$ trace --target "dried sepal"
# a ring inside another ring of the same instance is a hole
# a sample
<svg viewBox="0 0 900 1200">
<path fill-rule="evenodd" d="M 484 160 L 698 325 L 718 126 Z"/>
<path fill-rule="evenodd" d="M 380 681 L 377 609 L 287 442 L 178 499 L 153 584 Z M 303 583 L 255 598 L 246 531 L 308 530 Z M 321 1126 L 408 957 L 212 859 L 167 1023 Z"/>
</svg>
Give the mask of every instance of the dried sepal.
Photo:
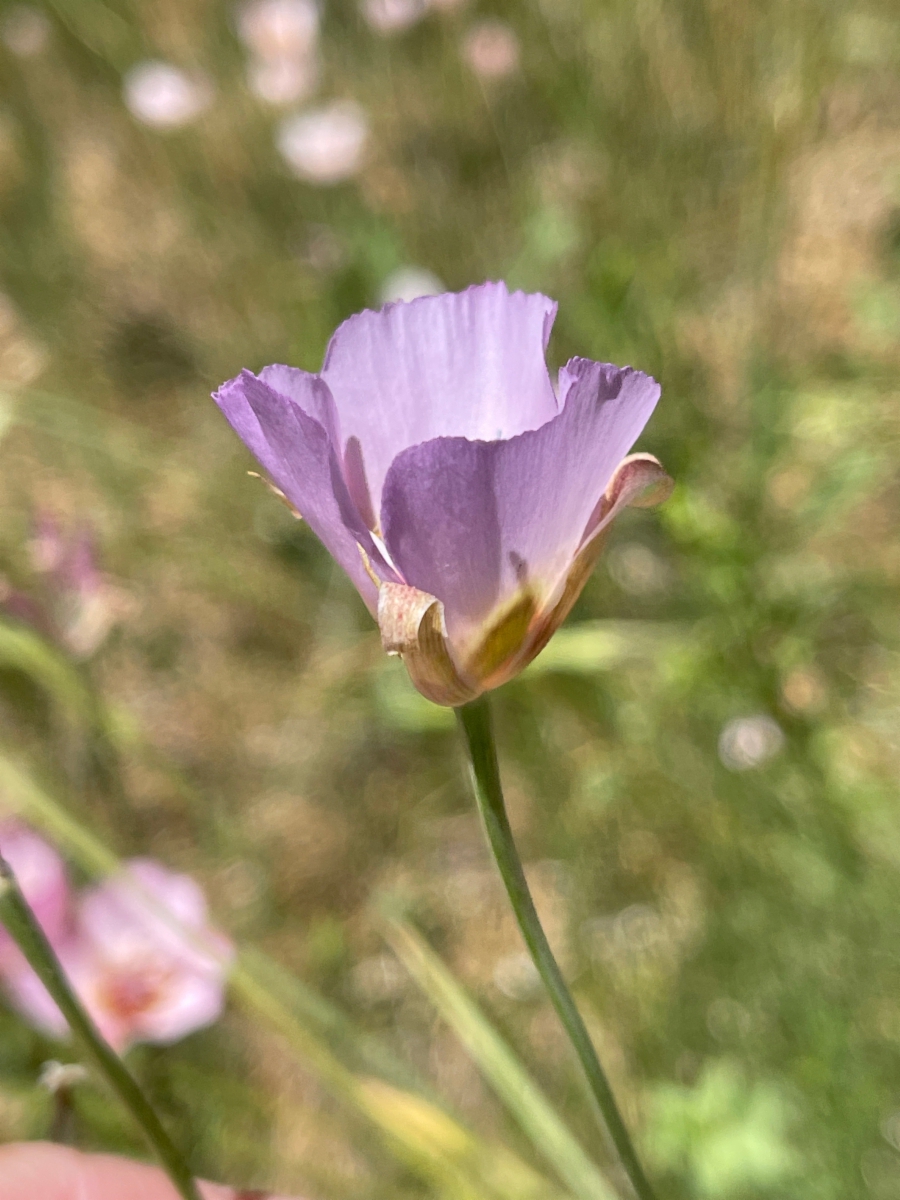
<svg viewBox="0 0 900 1200">
<path fill-rule="evenodd" d="M 625 505 L 642 508 L 653 507 L 666 501 L 672 493 L 674 482 L 654 456 L 647 453 L 636 453 L 623 459 L 616 470 L 606 490 L 605 494 L 611 506 L 617 509 Z"/>
<path fill-rule="evenodd" d="M 384 649 L 388 654 L 402 657 L 412 683 L 426 698 L 439 705 L 454 707 L 468 702 L 479 694 L 479 689 L 472 686 L 461 677 L 449 653 L 442 604 L 435 596 L 404 584 L 382 583 L 379 590 L 378 603 L 378 622 Z"/>
</svg>

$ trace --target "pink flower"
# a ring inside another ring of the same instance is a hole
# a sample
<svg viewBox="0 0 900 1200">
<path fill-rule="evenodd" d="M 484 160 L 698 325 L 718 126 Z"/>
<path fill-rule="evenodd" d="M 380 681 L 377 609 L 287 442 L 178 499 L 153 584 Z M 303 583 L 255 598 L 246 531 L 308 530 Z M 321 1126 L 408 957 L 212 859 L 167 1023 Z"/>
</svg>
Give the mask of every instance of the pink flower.
<svg viewBox="0 0 900 1200">
<path fill-rule="evenodd" d="M 97 650 L 130 606 L 129 598 L 122 590 L 111 583 L 99 568 L 93 533 L 84 527 L 67 536 L 56 518 L 47 512 L 37 513 L 29 546 L 31 565 L 36 577 L 34 593 L 12 588 L 0 578 L 0 608 L 64 647 L 77 658 L 87 658 Z"/>
<path fill-rule="evenodd" d="M 188 876 L 176 874 L 150 859 L 136 859 L 118 876 L 86 891 L 81 898 L 72 934 L 55 948 L 72 986 L 106 1040 L 119 1052 L 138 1042 L 169 1044 L 215 1021 L 223 1010 L 225 978 L 234 953 L 231 942 L 209 925 L 205 898 L 199 885 Z M 28 1019 L 51 1034 L 63 1036 L 67 1028 L 61 1015 L 34 974 L 29 970 L 16 973 L 6 981 L 13 1002 Z"/>
<path fill-rule="evenodd" d="M 484 20 L 475 24 L 466 35 L 462 48 L 463 57 L 474 72 L 483 79 L 500 79 L 512 74 L 518 66 L 520 55 L 519 42 L 513 30 L 503 22 L 492 20 Z"/>
<path fill-rule="evenodd" d="M 302 60 L 314 52 L 318 36 L 319 12 L 314 0 L 250 0 L 239 8 L 237 20 L 239 36 L 255 57 L 269 62 L 287 59 Z"/>
<path fill-rule="evenodd" d="M 274 106 L 284 106 L 304 99 L 315 91 L 320 76 L 317 52 L 319 10 L 315 0 L 250 0 L 239 8 L 237 19 L 238 34 L 252 55 L 246 69 L 249 88 L 261 101 Z"/>
<path fill-rule="evenodd" d="M 319 73 L 318 62 L 313 54 L 305 58 L 255 59 L 247 65 L 247 79 L 250 90 L 263 102 L 276 107 L 291 104 L 304 99 L 314 92 L 318 83 Z"/>
<path fill-rule="evenodd" d="M 212 90 L 207 80 L 198 74 L 189 73 L 170 63 L 156 60 L 148 60 L 135 65 L 126 73 L 123 83 L 123 93 L 126 106 L 135 118 L 143 124 L 161 130 L 176 129 L 191 123 L 209 107 L 213 97 Z"/>
<path fill-rule="evenodd" d="M 15 818 L 0 822 L 0 853 L 12 869 L 25 898 L 49 940 L 54 943 L 64 937 L 68 927 L 70 904 L 70 891 L 65 866 L 57 851 L 33 830 Z M 0 971 L 20 969 L 24 961 L 7 932 L 0 925 Z"/>
<path fill-rule="evenodd" d="M 387 35 L 398 32 L 407 28 L 419 21 L 426 13 L 428 5 L 427 0 L 362 0 L 361 9 L 364 19 L 376 32 Z"/>
<path fill-rule="evenodd" d="M 281 123 L 277 135 L 277 147 L 294 174 L 310 184 L 332 185 L 350 178 L 360 170 L 364 159 L 369 132 L 368 120 L 363 109 L 351 101 L 335 101 L 314 109 L 309 109 L 288 117 Z"/>
</svg>

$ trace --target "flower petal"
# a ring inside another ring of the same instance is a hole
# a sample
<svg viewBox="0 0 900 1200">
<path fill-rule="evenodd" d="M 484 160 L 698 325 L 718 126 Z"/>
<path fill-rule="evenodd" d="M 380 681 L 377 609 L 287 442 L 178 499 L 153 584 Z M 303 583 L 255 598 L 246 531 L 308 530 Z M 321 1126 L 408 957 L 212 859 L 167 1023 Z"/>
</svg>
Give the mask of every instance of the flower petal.
<svg viewBox="0 0 900 1200">
<path fill-rule="evenodd" d="M 190 1033 L 214 1023 L 222 1014 L 225 1004 L 225 989 L 222 977 L 187 971 L 172 974 L 161 990 L 156 1002 L 135 1017 L 134 1040 L 158 1044 L 171 1044 Z"/>
<path fill-rule="evenodd" d="M 501 674 L 485 681 L 487 686 L 494 687 L 515 675 L 537 656 L 569 614 L 599 558 L 613 519 L 625 506 L 648 507 L 664 502 L 671 493 L 674 483 L 654 456 L 647 454 L 635 454 L 625 458 L 616 470 L 597 508 L 576 556 L 568 572 L 541 618 L 529 631 L 529 637 L 517 659 L 504 662 Z"/>
<path fill-rule="evenodd" d="M 403 451 L 391 466 L 384 488 L 382 522 L 388 551 L 407 583 L 442 600 L 451 644 L 465 670 L 465 653 L 497 607 L 516 603 L 516 596 L 530 595 L 540 611 L 564 583 L 598 503 L 617 467 L 645 425 L 659 396 L 657 383 L 641 372 L 575 359 L 559 374 L 564 411 L 540 428 L 500 442 L 478 442 L 460 438 L 439 438 Z"/>
<path fill-rule="evenodd" d="M 353 581 L 373 615 L 377 608 L 377 588 L 364 566 L 358 549 L 361 543 L 376 571 L 382 566 L 382 558 L 350 497 L 327 427 L 335 424 L 329 412 L 331 401 L 326 385 L 316 376 L 284 368 L 267 368 L 266 378 L 292 387 L 293 395 L 287 396 L 247 370 L 221 387 L 214 397 L 228 422 Z M 296 394 L 303 394 L 302 406 Z"/>
<path fill-rule="evenodd" d="M 557 305 L 540 294 L 509 293 L 503 283 L 485 283 L 460 293 L 422 297 L 408 303 L 391 303 L 378 312 L 366 311 L 347 319 L 335 333 L 329 345 L 321 375 L 333 394 L 345 443 L 355 438 L 365 454 L 364 468 L 375 514 L 380 511 L 383 482 L 393 459 L 405 448 L 443 436 L 464 435 L 471 439 L 495 440 L 538 428 L 557 414 L 557 404 L 543 357 Z"/>
</svg>

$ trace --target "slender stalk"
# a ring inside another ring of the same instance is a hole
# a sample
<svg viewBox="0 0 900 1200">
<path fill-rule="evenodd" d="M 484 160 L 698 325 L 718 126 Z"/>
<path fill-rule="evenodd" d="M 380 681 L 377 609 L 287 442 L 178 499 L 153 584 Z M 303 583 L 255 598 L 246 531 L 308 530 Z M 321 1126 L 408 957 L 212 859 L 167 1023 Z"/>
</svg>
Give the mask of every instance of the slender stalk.
<svg viewBox="0 0 900 1200">
<path fill-rule="evenodd" d="M 137 1083 L 101 1035 L 71 990 L 57 958 L 25 899 L 8 864 L 0 856 L 0 921 L 7 930 L 61 1011 L 73 1032 L 144 1133 L 183 1200 L 201 1200 L 195 1181 L 185 1160 L 172 1141 Z"/>
<path fill-rule="evenodd" d="M 599 1107 L 608 1133 L 636 1195 L 641 1200 L 655 1200 L 655 1195 L 641 1165 L 607 1079 L 583 1021 L 555 959 L 537 914 L 512 834 L 505 807 L 487 696 L 483 696 L 455 710 L 470 753 L 476 797 L 492 853 L 499 870 L 526 945 L 584 1071 L 591 1092 Z"/>
</svg>

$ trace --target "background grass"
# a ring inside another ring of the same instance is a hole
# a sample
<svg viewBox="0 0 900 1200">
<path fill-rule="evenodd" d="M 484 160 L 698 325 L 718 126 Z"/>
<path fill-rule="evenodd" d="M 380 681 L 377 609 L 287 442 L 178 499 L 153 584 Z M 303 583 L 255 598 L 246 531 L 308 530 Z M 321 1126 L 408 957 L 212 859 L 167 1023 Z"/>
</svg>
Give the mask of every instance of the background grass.
<svg viewBox="0 0 900 1200">
<path fill-rule="evenodd" d="M 377 297 L 392 270 L 416 263 L 456 289 L 489 277 L 544 291 L 561 301 L 550 353 L 554 365 L 575 354 L 635 364 L 660 378 L 665 396 L 640 447 L 657 453 L 679 484 L 664 510 L 625 514 L 568 627 L 542 659 L 495 698 L 513 819 L 548 925 L 649 1162 L 667 1197 L 885 1198 L 900 1195 L 900 706 L 897 650 L 900 267 L 900 25 L 895 6 L 804 0 L 553 0 L 463 4 L 388 40 L 364 25 L 350 0 L 327 0 L 322 28 L 322 97 L 355 97 L 370 113 L 373 147 L 357 181 L 319 189 L 293 179 L 274 149 L 275 116 L 248 93 L 231 7 L 213 0 L 54 0 L 47 49 L 25 60 L 0 47 L 0 372 L 4 393 L 0 566 L 18 586 L 33 586 L 26 546 L 36 506 L 97 529 L 104 565 L 129 598 L 116 631 L 79 673 L 110 718 L 72 701 L 74 683 L 6 653 L 0 673 L 0 739 L 53 796 L 119 854 L 150 853 L 203 879 L 221 924 L 288 967 L 391 1053 L 469 1127 L 543 1171 L 544 1165 L 387 946 L 371 902 L 385 892 L 400 900 L 593 1154 L 604 1161 L 569 1053 L 532 979 L 483 846 L 451 724 L 411 692 L 397 663 L 385 662 L 364 607 L 313 537 L 244 472 L 251 464 L 207 396 L 238 369 L 280 360 L 316 370 L 333 326 Z M 219 1024 L 167 1050 L 135 1049 L 130 1063 L 178 1127 L 191 1130 L 202 1172 L 334 1199 L 466 1195 L 462 1184 L 420 1169 L 237 1006 Z M 189 128 L 163 134 L 138 125 L 122 103 L 122 73 L 145 56 L 203 69 L 216 87 L 213 106 Z M 51 1105 L 35 1081 L 39 1063 L 61 1051 L 0 1010 L 0 1138 L 45 1136 Z M 506 18 L 521 41 L 521 68 L 504 81 L 479 82 L 460 58 L 460 38 L 483 15 Z M 729 720 L 762 714 L 778 722 L 785 742 L 767 762 L 738 772 L 720 761 L 718 739 Z M 102 1088 L 83 1086 L 75 1100 L 79 1144 L 142 1151 Z M 330 1033 L 342 1054 L 352 1035 Z"/>
</svg>

